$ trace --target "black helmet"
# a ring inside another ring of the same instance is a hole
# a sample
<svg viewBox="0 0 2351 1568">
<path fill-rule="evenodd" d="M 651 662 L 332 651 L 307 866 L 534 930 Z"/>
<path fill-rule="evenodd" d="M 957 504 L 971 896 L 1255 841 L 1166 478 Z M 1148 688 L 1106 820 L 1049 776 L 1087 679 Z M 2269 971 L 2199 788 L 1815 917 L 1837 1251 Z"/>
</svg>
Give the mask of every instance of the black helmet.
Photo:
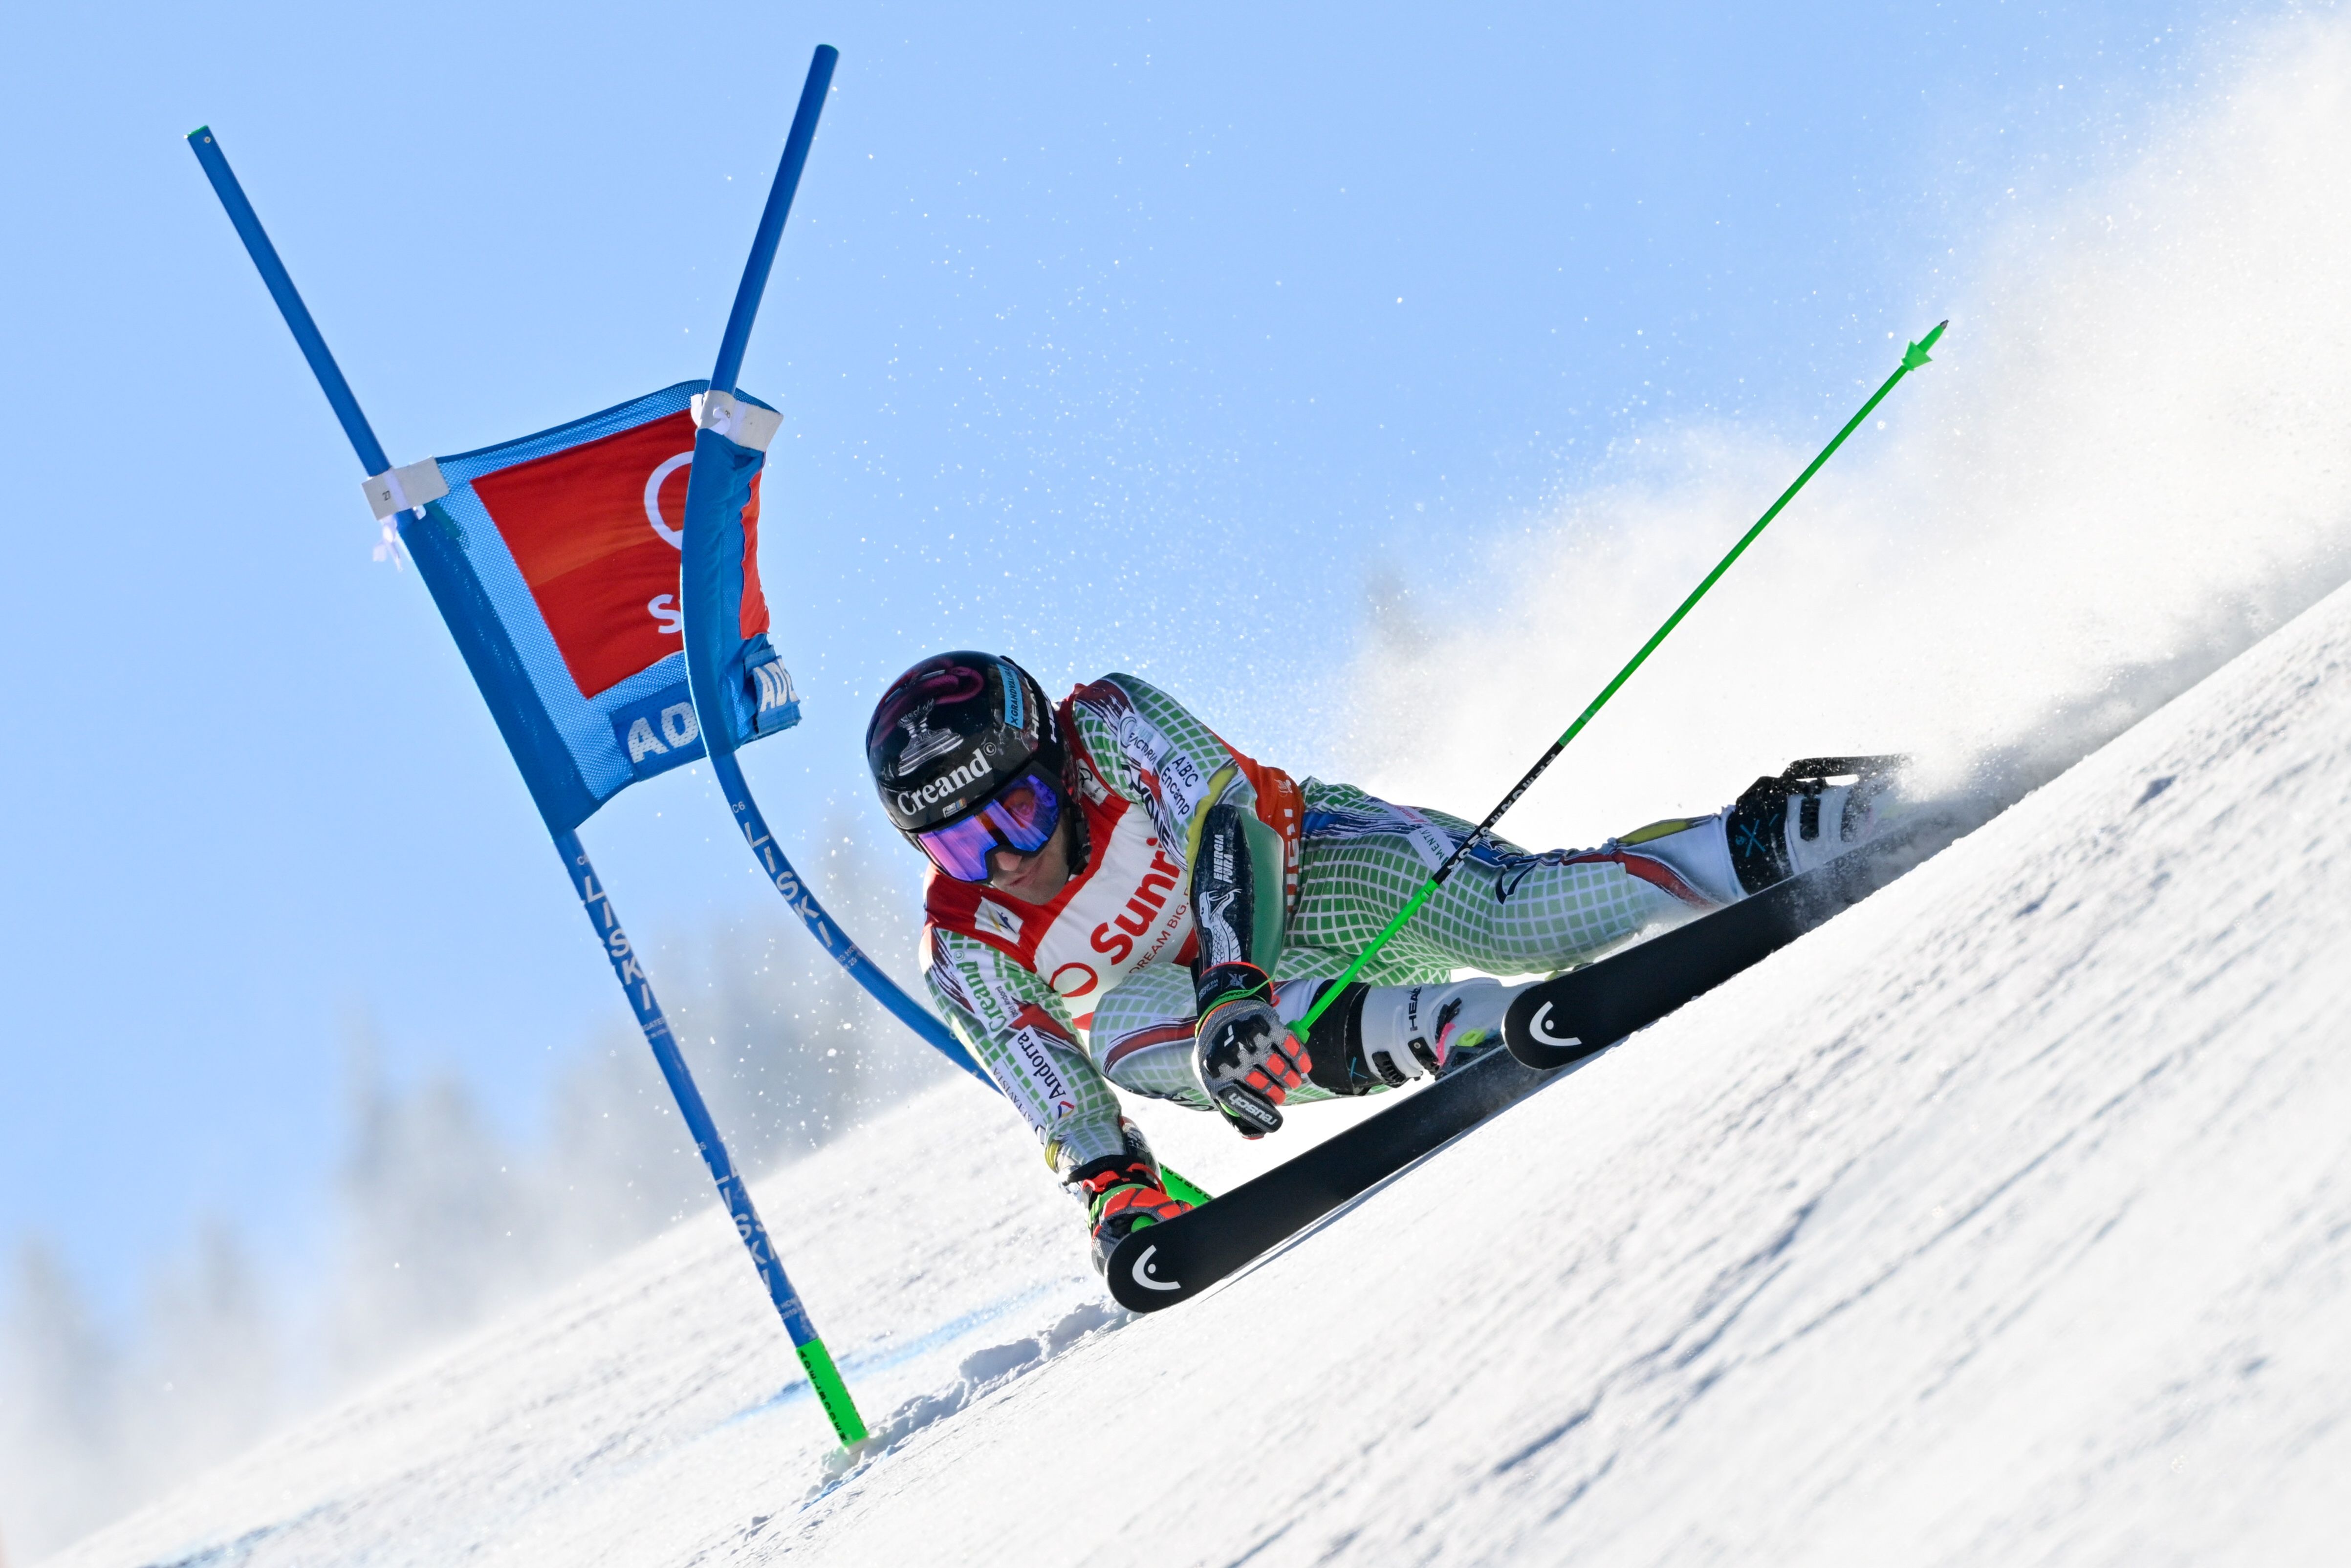
<svg viewBox="0 0 2351 1568">
<path fill-rule="evenodd" d="M 878 702 L 865 738 L 869 766 L 888 818 L 910 838 L 975 810 L 1035 763 L 1050 781 L 1062 778 L 1064 755 L 1052 707 L 1039 683 L 1008 658 L 961 649 L 927 658 L 893 680 Z"/>
</svg>

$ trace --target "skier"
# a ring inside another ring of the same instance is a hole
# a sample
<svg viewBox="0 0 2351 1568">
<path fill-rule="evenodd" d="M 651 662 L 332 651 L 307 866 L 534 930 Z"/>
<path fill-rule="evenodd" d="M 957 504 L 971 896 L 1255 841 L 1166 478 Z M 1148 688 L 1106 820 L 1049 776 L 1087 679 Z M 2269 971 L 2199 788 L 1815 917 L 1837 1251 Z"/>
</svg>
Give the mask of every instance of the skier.
<svg viewBox="0 0 2351 1568">
<path fill-rule="evenodd" d="M 1353 786 L 1290 776 L 1236 752 L 1173 699 L 1135 677 L 1116 673 L 1077 687 L 1056 710 L 1034 679 L 1006 657 L 958 650 L 922 660 L 887 688 L 866 732 L 867 758 L 886 815 L 930 860 L 923 961 L 930 990 L 951 1024 L 1037 1131 L 1056 1173 L 1087 1206 L 1097 1269 L 1130 1231 L 1181 1214 L 1139 1129 L 1123 1117 L 1113 1086 L 1217 1113 L 1251 1139 L 1280 1128 L 1284 1105 L 1373 1093 L 1449 1073 L 1496 1044 L 1516 987 L 1454 971 L 1539 975 L 1584 962 L 1633 938 L 1735 901 L 1869 840 L 1889 815 L 1884 781 L 1762 780 L 1722 813 L 1657 822 L 1591 850 L 1532 853 L 1487 839 L 1298 1042 L 1288 1031 L 1473 828 L 1460 818 L 1383 802 Z"/>
</svg>

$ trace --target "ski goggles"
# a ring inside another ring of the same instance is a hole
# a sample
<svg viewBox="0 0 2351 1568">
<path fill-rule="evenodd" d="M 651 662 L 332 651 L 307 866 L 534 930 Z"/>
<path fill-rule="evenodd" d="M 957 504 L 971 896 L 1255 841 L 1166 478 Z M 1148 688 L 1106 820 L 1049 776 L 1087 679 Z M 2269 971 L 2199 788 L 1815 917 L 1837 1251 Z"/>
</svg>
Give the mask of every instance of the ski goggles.
<svg viewBox="0 0 2351 1568">
<path fill-rule="evenodd" d="M 1026 856 L 1041 850 L 1050 838 L 1061 818 L 1061 796 L 1042 772 L 1032 766 L 978 808 L 951 824 L 911 836 L 934 864 L 949 877 L 967 883 L 985 883 L 990 878 L 989 855 L 1000 847 Z"/>
</svg>

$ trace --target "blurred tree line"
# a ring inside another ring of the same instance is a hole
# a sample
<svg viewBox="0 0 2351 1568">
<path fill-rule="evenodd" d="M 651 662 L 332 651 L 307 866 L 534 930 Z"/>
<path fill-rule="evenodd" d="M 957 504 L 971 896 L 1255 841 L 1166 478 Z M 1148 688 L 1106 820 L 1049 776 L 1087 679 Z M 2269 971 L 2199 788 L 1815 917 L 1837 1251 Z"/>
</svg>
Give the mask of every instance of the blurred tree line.
<svg viewBox="0 0 2351 1568">
<path fill-rule="evenodd" d="M 29 1563 L 203 1471 L 359 1384 L 716 1203 L 712 1186 L 643 1038 L 616 996 L 612 1019 L 559 1073 L 543 1111 L 543 1134 L 527 1146 L 499 1136 L 461 1075 L 446 1069 L 405 1086 L 387 1080 L 372 1034 L 360 1027 L 345 1044 L 348 1107 L 330 1245 L 311 1306 L 282 1303 L 231 1220 L 213 1219 L 152 1274 L 134 1325 L 109 1333 L 51 1246 L 24 1238 L 0 1272 L 0 1565 Z M 755 1177 L 823 1144 L 875 1111 L 953 1070 L 862 993 L 780 908 L 770 917 L 653 951 L 648 965 L 681 1044 L 737 1165 Z M 830 831 L 827 905 L 903 982 L 912 982 L 913 909 L 876 895 L 845 830 Z"/>
</svg>

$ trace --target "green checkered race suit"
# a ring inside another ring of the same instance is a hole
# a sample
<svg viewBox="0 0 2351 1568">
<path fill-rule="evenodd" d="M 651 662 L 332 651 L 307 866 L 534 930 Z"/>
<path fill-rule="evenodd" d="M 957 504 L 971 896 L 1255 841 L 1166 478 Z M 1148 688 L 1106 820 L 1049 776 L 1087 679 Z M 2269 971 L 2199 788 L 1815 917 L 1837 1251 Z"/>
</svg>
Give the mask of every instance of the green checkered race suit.
<svg viewBox="0 0 2351 1568">
<path fill-rule="evenodd" d="M 1285 793 L 1290 834 L 1251 824 L 1261 905 L 1254 961 L 1274 978 L 1279 1012 L 1292 1020 L 1366 947 L 1472 827 L 1455 816 L 1391 805 L 1348 784 L 1287 778 L 1236 753 L 1178 702 L 1134 676 L 1113 675 L 1078 688 L 1060 710 L 1062 739 L 1071 751 L 1092 841 L 1084 878 L 1057 914 L 1001 903 L 933 874 L 924 953 L 926 979 L 944 1015 L 1028 1118 L 1063 1170 L 1123 1149 L 1117 1088 L 1207 1111 L 1211 1106 L 1193 1070 L 1194 988 L 1184 901 L 1204 815 L 1221 801 L 1269 816 L 1267 794 Z M 1615 840 L 1593 851 L 1531 853 L 1501 840 L 1482 844 L 1356 978 L 1368 985 L 1402 985 L 1446 980 L 1460 968 L 1502 976 L 1551 972 L 1588 961 L 1648 929 L 1681 922 L 1704 908 L 1629 871 Z M 1067 993 L 1105 966 L 1143 915 L 1157 913 L 1163 946 L 1136 962 L 1151 927 L 1136 934 L 1124 969 L 1075 999 Z M 1150 867 L 1135 902 L 1117 870 L 1127 855 Z M 1311 1082 L 1288 1096 L 1292 1105 L 1331 1096 Z"/>
</svg>

